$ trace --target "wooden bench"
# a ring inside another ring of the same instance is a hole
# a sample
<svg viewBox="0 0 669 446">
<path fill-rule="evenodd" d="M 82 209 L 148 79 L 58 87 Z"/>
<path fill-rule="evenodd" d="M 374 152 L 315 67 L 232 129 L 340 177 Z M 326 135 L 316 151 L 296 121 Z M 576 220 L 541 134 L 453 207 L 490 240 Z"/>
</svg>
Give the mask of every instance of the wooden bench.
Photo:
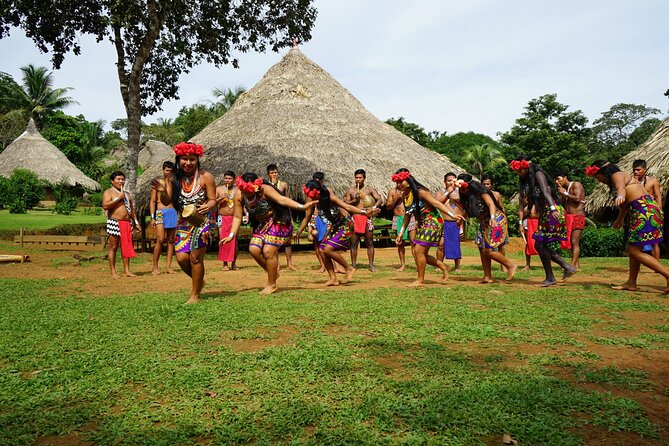
<svg viewBox="0 0 669 446">
<path fill-rule="evenodd" d="M 27 245 L 34 245 L 49 250 L 62 250 L 85 251 L 99 250 L 104 245 L 98 237 L 78 236 L 48 235 L 20 235 L 14 237 L 14 242 L 22 246 Z"/>
</svg>

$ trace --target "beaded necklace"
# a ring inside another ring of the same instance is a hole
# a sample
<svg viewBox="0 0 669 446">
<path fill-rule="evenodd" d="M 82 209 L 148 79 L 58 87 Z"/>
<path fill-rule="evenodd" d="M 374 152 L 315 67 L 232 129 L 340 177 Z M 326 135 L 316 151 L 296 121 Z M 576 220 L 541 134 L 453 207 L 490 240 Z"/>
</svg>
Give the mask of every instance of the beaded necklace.
<svg viewBox="0 0 669 446">
<path fill-rule="evenodd" d="M 199 170 L 200 169 L 196 168 L 192 184 L 189 178 L 183 178 L 181 181 L 182 190 L 181 191 L 182 196 L 189 198 L 193 196 L 199 189 Z"/>
</svg>

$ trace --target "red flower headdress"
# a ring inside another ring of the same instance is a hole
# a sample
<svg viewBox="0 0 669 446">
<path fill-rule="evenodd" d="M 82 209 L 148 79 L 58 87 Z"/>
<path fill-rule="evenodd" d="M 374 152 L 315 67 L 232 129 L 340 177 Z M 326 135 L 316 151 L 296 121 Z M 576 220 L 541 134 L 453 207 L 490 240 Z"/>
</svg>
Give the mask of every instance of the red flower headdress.
<svg viewBox="0 0 669 446">
<path fill-rule="evenodd" d="M 307 197 L 313 200 L 318 200 L 320 196 L 320 191 L 317 189 L 311 189 L 304 185 L 302 189 L 306 197 Z"/>
<path fill-rule="evenodd" d="M 202 145 L 192 143 L 188 142 L 181 142 L 173 147 L 174 153 L 178 156 L 192 155 L 203 156 L 204 149 Z"/>
<path fill-rule="evenodd" d="M 408 171 L 404 171 L 392 175 L 391 180 L 396 183 L 400 183 L 406 180 L 410 177 L 411 177 L 411 173 Z"/>
<path fill-rule="evenodd" d="M 236 184 L 239 189 L 243 192 L 248 193 L 255 193 L 259 190 L 261 185 L 263 184 L 263 180 L 259 178 L 252 182 L 245 182 L 239 175 L 236 180 Z"/>
<path fill-rule="evenodd" d="M 461 189 L 465 189 L 469 187 L 469 183 L 463 180 L 455 180 L 453 184 L 458 188 Z"/>
<path fill-rule="evenodd" d="M 510 163 L 510 169 L 514 171 L 518 171 L 522 170 L 530 168 L 529 167 L 529 162 L 526 160 L 512 160 Z"/>
<path fill-rule="evenodd" d="M 588 176 L 593 177 L 597 175 L 600 169 L 600 167 L 596 166 L 587 166 L 585 170 L 585 174 Z"/>
</svg>

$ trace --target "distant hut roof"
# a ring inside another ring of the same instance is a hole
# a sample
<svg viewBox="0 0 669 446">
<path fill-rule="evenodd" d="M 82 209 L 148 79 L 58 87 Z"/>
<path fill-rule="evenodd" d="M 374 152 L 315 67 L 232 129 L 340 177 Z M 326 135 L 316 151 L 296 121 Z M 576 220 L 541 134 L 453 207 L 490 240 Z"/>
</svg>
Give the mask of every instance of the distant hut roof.
<svg viewBox="0 0 669 446">
<path fill-rule="evenodd" d="M 275 64 L 253 88 L 241 95 L 230 110 L 191 139 L 206 148 L 202 161 L 204 168 L 213 173 L 218 183 L 222 182 L 224 170 L 232 170 L 236 173 L 255 172 L 261 176 L 265 176 L 267 164 L 274 163 L 278 165 L 281 178 L 291 184 L 291 194 L 295 199 L 302 193 L 297 185 L 304 184 L 315 171 L 324 171 L 327 185 L 340 197 L 353 183 L 354 170 L 361 168 L 367 171 L 367 183 L 377 188 L 384 195 L 393 185 L 390 177 L 398 168 L 407 167 L 421 183 L 432 189 L 443 187 L 443 175 L 451 170 L 457 173 L 464 171 L 446 157 L 421 146 L 394 128 L 375 117 L 349 92 L 330 75 L 296 48 L 292 48 L 276 66 Z M 150 169 L 139 181 L 137 199 L 139 210 L 148 207 L 150 178 L 160 174 L 159 170 Z"/>
<path fill-rule="evenodd" d="M 631 172 L 633 162 L 638 159 L 642 159 L 646 160 L 648 167 L 648 174 L 657 178 L 661 186 L 663 199 L 669 188 L 669 118 L 666 118 L 646 141 L 633 151 L 624 156 L 617 165 L 622 171 Z M 606 208 L 614 208 L 613 200 L 608 188 L 604 185 L 600 184 L 591 195 L 587 198 L 586 210 L 593 215 L 599 215 L 603 213 Z"/>
<path fill-rule="evenodd" d="M 5 149 L 0 155 L 0 176 L 9 177 L 15 169 L 26 169 L 32 171 L 41 179 L 53 184 L 57 184 L 64 180 L 71 186 L 79 185 L 91 190 L 100 190 L 100 184 L 88 177 L 73 164 L 59 149 L 44 138 L 37 129 L 32 118 L 28 124 L 26 131 L 9 145 Z"/>
<path fill-rule="evenodd" d="M 154 166 L 160 166 L 161 169 L 164 161 L 174 161 L 174 153 L 171 147 L 162 141 L 152 140 L 147 140 L 144 144 L 138 155 L 138 164 L 145 170 Z"/>
</svg>

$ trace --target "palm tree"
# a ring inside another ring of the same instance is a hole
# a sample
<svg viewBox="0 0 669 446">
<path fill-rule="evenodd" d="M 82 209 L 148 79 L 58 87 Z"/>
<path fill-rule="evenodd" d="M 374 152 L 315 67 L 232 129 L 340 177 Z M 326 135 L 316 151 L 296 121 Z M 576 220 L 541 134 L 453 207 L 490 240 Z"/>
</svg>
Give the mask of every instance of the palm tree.
<svg viewBox="0 0 669 446">
<path fill-rule="evenodd" d="M 8 92 L 7 98 L 3 98 L 13 110 L 19 110 L 28 117 L 32 117 L 40 128 L 41 126 L 42 118 L 47 114 L 73 104 L 78 104 L 75 100 L 66 95 L 72 88 L 68 87 L 62 88 L 53 88 L 53 80 L 52 73 L 47 71 L 46 67 L 36 67 L 31 64 L 20 68 L 23 73 L 22 84 Z"/>
<path fill-rule="evenodd" d="M 213 103 L 212 110 L 216 115 L 221 116 L 234 105 L 235 101 L 247 90 L 242 86 L 236 86 L 234 89 L 228 88 L 224 90 L 216 88 L 211 92 L 216 99 L 217 100 Z"/>
<path fill-rule="evenodd" d="M 463 158 L 463 162 L 468 169 L 473 173 L 477 174 L 480 179 L 484 172 L 492 170 L 495 166 L 506 163 L 506 161 L 499 150 L 487 144 L 473 146 L 466 149 Z"/>
</svg>

